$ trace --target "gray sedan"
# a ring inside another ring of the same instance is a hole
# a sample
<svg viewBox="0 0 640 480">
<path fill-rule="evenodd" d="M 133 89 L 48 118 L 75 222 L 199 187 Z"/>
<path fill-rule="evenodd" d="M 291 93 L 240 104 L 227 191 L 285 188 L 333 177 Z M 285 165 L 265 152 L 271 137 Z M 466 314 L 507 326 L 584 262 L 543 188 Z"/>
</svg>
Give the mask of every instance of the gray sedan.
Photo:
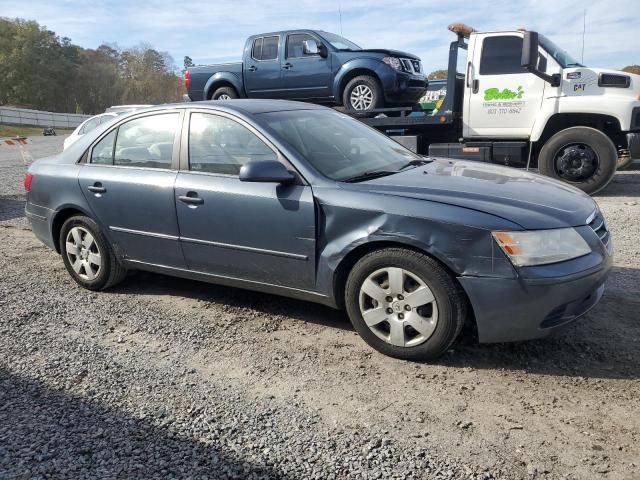
<svg viewBox="0 0 640 480">
<path fill-rule="evenodd" d="M 129 270 L 143 270 L 294 297 L 345 309 L 356 331 L 372 347 L 388 355 L 408 359 L 432 359 L 447 350 L 467 321 L 474 327 L 481 343 L 539 338 L 581 316 L 599 301 L 612 263 L 612 245 L 605 221 L 592 198 L 569 186 L 528 172 L 475 162 L 442 160 L 417 156 L 384 135 L 351 118 L 327 108 L 294 102 L 259 100 L 236 100 L 159 106 L 118 117 L 81 138 L 60 155 L 35 162 L 26 175 L 27 213 L 36 236 L 61 255 L 72 278 L 86 289 L 103 290 L 121 281 Z"/>
</svg>

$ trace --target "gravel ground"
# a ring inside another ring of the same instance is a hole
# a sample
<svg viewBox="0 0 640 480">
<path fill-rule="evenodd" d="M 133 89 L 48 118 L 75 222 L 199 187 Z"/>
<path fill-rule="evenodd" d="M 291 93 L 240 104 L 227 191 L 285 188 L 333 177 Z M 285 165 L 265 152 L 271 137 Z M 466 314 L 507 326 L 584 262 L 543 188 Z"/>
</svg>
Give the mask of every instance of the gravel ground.
<svg viewBox="0 0 640 480">
<path fill-rule="evenodd" d="M 23 216 L 22 175 L 25 166 L 18 148 L 1 145 L 0 150 L 0 428 L 0 478 L 477 478 L 572 478 L 640 479 L 640 297 L 640 166 L 617 175 L 612 185 L 597 199 L 608 220 L 616 247 L 616 265 L 602 302 L 581 321 L 545 341 L 480 346 L 463 337 L 442 360 L 431 364 L 410 363 L 383 357 L 361 342 L 342 313 L 314 304 L 145 273 L 135 273 L 115 289 L 97 294 L 83 290 L 70 279 L 59 256 L 35 240 Z M 63 137 L 36 138 L 26 147 L 34 158 L 60 150 Z"/>
</svg>

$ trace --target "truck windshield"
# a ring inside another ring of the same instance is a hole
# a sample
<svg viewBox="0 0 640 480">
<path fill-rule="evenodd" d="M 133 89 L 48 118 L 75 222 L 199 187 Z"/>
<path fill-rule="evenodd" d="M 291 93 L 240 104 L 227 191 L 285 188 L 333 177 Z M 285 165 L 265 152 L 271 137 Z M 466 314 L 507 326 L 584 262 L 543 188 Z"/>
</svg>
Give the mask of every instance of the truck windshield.
<svg viewBox="0 0 640 480">
<path fill-rule="evenodd" d="M 566 51 L 562 49 L 553 42 L 543 35 L 539 33 L 539 42 L 543 49 L 548 53 L 559 63 L 562 68 L 579 67 L 585 67 L 578 62 L 570 55 Z"/>
<path fill-rule="evenodd" d="M 276 135 L 323 175 L 333 180 L 344 181 L 377 173 L 392 174 L 407 166 L 409 162 L 423 159 L 383 134 L 348 116 L 329 110 L 295 110 L 259 114 L 260 120 L 274 131 Z"/>
<path fill-rule="evenodd" d="M 320 32 L 320 35 L 327 41 L 335 48 L 339 50 L 361 50 L 361 47 L 354 43 L 338 35 L 332 33 L 326 32 Z"/>
</svg>

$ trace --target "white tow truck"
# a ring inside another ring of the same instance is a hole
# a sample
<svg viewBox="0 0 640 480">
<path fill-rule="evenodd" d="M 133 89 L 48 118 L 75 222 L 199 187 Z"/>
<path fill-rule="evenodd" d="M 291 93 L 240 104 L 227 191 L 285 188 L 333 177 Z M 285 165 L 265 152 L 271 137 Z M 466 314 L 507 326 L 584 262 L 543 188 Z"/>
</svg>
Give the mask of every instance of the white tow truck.
<svg viewBox="0 0 640 480">
<path fill-rule="evenodd" d="M 491 162 L 515 167 L 538 168 L 540 173 L 565 181 L 592 195 L 603 188 L 612 180 L 619 159 L 640 159 L 640 76 L 624 72 L 583 66 L 550 40 L 537 32 L 520 30 L 488 32 L 479 32 L 463 24 L 453 24 L 448 27 L 458 37 L 450 46 L 446 95 L 438 108 L 429 113 L 410 108 L 377 110 L 352 114 L 364 122 L 389 134 L 418 153 L 439 156 Z M 466 49 L 466 62 L 458 53 Z"/>
</svg>

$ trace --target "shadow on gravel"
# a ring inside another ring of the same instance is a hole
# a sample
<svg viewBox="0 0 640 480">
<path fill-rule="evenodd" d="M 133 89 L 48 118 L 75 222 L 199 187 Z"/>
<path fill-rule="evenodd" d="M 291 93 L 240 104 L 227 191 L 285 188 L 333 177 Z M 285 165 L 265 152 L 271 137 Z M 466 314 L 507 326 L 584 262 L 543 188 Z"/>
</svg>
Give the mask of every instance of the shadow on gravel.
<svg viewBox="0 0 640 480">
<path fill-rule="evenodd" d="M 14 375 L 0 368 L 0 478 L 218 478 L 246 478 L 251 479 L 284 478 L 270 467 L 248 464 L 222 452 L 217 448 L 172 432 L 168 429 L 154 425 L 150 422 L 69 394 L 51 389 L 38 382 Z"/>
<path fill-rule="evenodd" d="M 12 198 L 0 198 L 0 221 L 4 221 L 11 220 L 17 218 L 24 217 L 25 200 L 20 200 Z"/>
<path fill-rule="evenodd" d="M 611 183 L 603 190 L 597 193 L 594 197 L 597 201 L 600 196 L 609 197 L 640 197 L 640 163 L 635 163 L 625 170 L 617 173 Z"/>
<path fill-rule="evenodd" d="M 166 295 L 186 298 L 241 308 L 248 308 L 262 312 L 268 315 L 281 315 L 310 323 L 346 330 L 353 331 L 353 327 L 344 313 L 322 305 L 284 297 L 246 290 L 183 279 L 152 273 L 139 271 L 132 274 L 121 284 L 109 291 L 117 293 L 152 295 Z"/>
</svg>

